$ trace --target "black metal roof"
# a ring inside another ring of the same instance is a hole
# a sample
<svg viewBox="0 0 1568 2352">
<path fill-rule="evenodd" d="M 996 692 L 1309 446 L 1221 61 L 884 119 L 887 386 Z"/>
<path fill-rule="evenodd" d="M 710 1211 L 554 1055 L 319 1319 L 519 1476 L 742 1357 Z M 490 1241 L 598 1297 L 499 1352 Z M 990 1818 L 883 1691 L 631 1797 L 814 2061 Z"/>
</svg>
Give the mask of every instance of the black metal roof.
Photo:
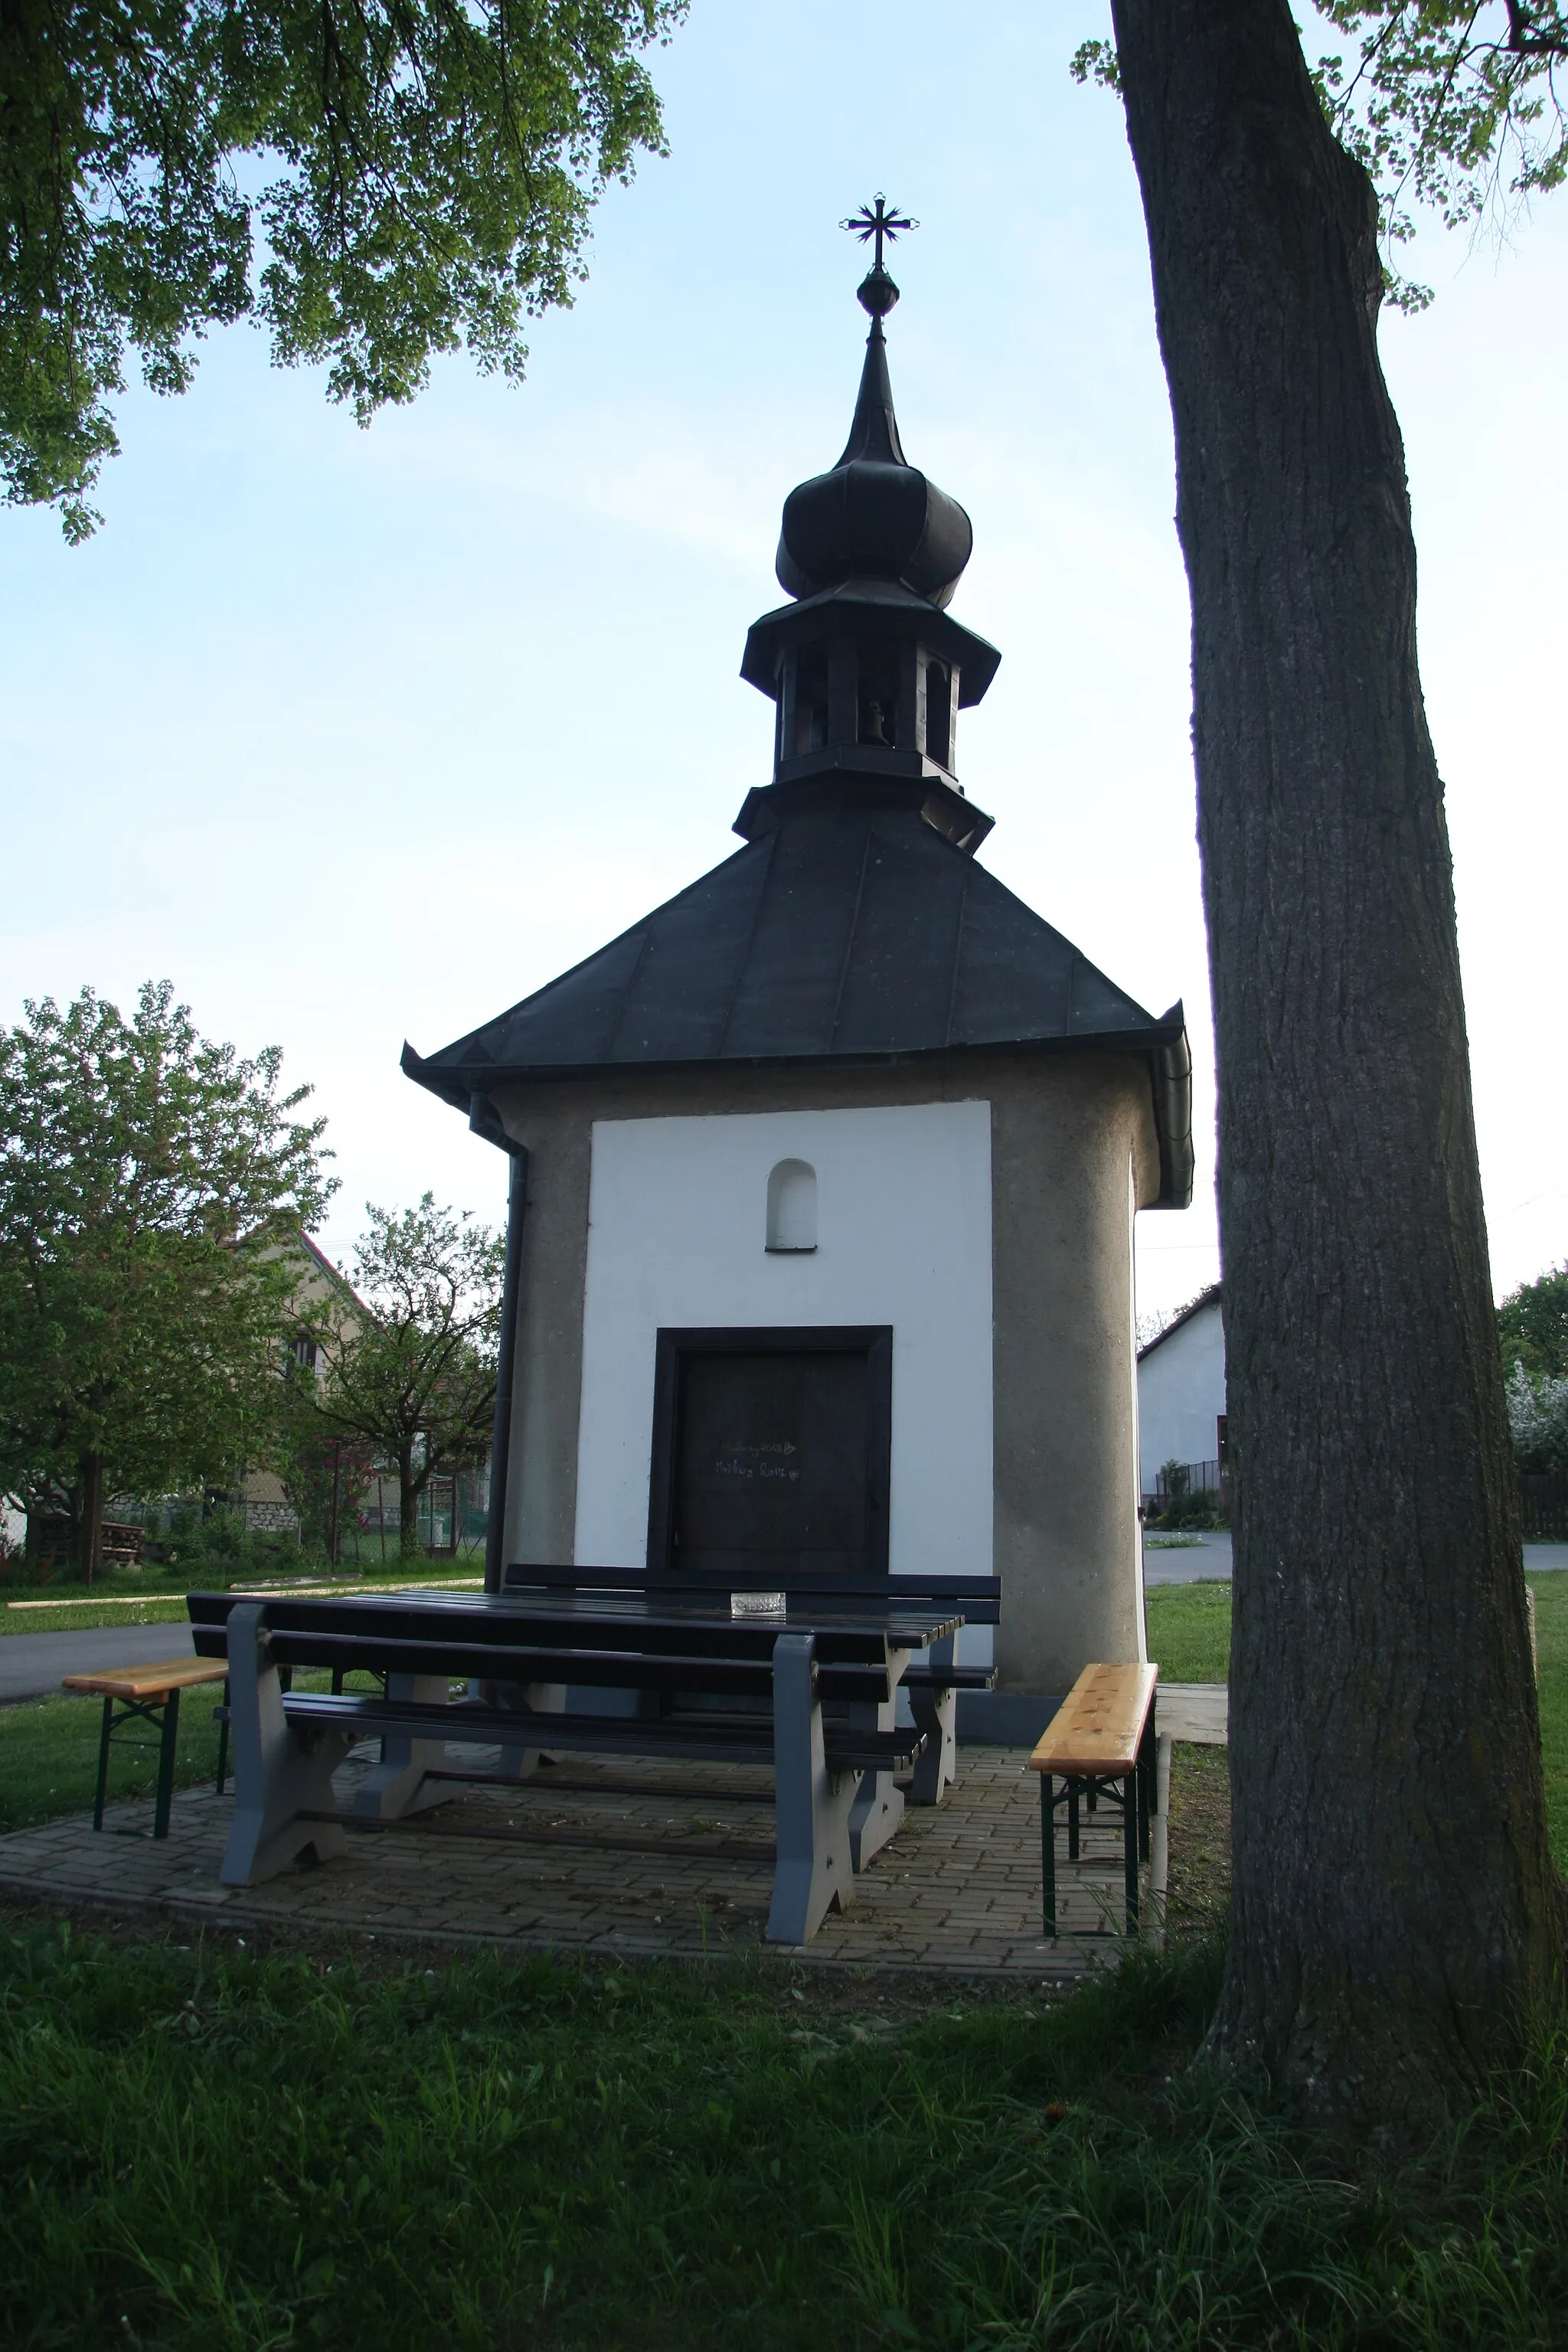
<svg viewBox="0 0 1568 2352">
<path fill-rule="evenodd" d="M 404 1046 L 405 1072 L 463 1110 L 500 1081 L 720 1064 L 885 1062 L 989 1047 L 1115 1050 L 1147 1060 L 1161 1150 L 1163 1205 L 1184 1206 L 1191 1195 L 1190 1065 L 1181 1005 L 1157 1021 L 1094 967 L 1073 945 L 911 809 L 847 804 L 801 813 L 744 847 L 573 970 L 427 1059 Z"/>
</svg>

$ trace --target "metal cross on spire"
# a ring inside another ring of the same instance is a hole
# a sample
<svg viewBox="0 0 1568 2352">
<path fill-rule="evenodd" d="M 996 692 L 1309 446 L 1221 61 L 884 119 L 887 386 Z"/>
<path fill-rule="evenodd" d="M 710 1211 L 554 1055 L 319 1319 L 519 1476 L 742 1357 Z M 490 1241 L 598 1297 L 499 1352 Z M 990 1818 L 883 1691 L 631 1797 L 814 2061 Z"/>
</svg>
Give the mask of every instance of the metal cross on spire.
<svg viewBox="0 0 1568 2352">
<path fill-rule="evenodd" d="M 874 206 L 863 205 L 857 214 L 842 220 L 840 226 L 843 230 L 855 234 L 861 242 L 875 240 L 873 268 L 878 274 L 883 270 L 883 238 L 891 243 L 901 233 L 918 229 L 921 223 L 888 207 L 883 194 L 877 192 Z"/>
</svg>

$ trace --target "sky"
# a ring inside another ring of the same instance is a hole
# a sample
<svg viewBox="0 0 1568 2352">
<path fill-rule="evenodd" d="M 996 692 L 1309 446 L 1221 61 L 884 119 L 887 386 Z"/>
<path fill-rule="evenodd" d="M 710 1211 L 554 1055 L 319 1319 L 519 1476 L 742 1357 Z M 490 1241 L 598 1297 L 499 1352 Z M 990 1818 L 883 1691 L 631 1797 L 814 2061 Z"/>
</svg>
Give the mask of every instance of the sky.
<svg viewBox="0 0 1568 2352">
<path fill-rule="evenodd" d="M 397 1068 L 404 1038 L 427 1054 L 551 979 L 731 852 L 731 820 L 770 768 L 772 706 L 737 677 L 747 625 L 784 600 L 772 573 L 783 497 L 837 457 L 852 408 L 866 323 L 853 299 L 865 257 L 837 224 L 879 189 L 922 224 L 890 257 L 904 296 L 888 331 L 905 450 L 971 512 L 976 549 L 952 609 L 1005 656 L 986 701 L 961 720 L 958 772 L 996 824 L 982 860 L 1153 1013 L 1184 999 L 1195 1052 L 1199 1182 L 1192 1209 L 1139 1217 L 1139 1312 L 1165 1315 L 1216 1276 L 1211 1031 L 1194 824 L 1186 593 L 1173 524 L 1173 447 L 1136 186 L 1116 100 L 1071 83 L 1067 58 L 1107 21 L 1095 5 L 999 0 L 960 13 L 929 0 L 696 0 L 687 26 L 652 59 L 671 149 L 604 199 L 576 307 L 537 322 L 521 390 L 443 360 L 420 400 L 361 431 L 312 371 L 274 371 L 261 332 L 243 325 L 212 336 L 184 399 L 126 394 L 97 537 L 73 551 L 48 513 L 0 512 L 0 803 L 6 867 L 0 1020 L 89 984 L 126 1007 L 142 979 L 169 977 L 203 1031 L 250 1052 L 275 1042 L 327 1118 L 341 1187 L 321 1237 L 344 1257 L 372 1202 L 403 1206 L 425 1192 L 500 1223 L 505 1161 Z M 1565 841 L 1559 645 L 1568 476 L 1561 463 L 1568 194 L 1495 241 L 1425 229 L 1410 267 L 1436 289 L 1427 313 L 1384 321 L 1382 353 L 1406 439 L 1421 568 L 1420 640 L 1430 719 L 1447 787 L 1493 1273 L 1500 1293 L 1568 1255 L 1568 1094 L 1554 1075 Z"/>
</svg>

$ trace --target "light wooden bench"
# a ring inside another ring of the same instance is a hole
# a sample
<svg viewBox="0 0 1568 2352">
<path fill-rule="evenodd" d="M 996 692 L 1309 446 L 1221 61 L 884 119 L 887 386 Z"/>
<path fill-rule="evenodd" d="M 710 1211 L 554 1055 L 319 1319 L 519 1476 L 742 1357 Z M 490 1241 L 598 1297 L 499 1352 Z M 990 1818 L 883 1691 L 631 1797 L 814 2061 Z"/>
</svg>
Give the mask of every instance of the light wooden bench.
<svg viewBox="0 0 1568 2352">
<path fill-rule="evenodd" d="M 1121 1809 L 1125 1883 L 1125 1933 L 1136 1933 L 1139 1910 L 1139 1867 L 1149 1853 L 1149 1821 L 1157 1807 L 1155 1706 L 1157 1665 L 1095 1664 L 1085 1668 L 1033 1751 L 1029 1767 L 1040 1774 L 1044 1930 L 1047 1939 L 1058 1936 L 1055 1832 L 1057 1806 L 1067 1806 L 1069 1861 L 1079 1859 L 1080 1800 L 1093 1811 L 1101 1797 Z"/>
<path fill-rule="evenodd" d="M 79 1694 L 102 1696 L 103 1706 L 93 1819 L 94 1831 L 102 1830 L 111 1736 L 131 1722 L 151 1724 L 158 1732 L 159 1759 L 153 1836 L 160 1840 L 167 1837 L 175 1761 L 181 1691 L 190 1687 L 226 1681 L 227 1671 L 225 1664 L 188 1655 L 181 1658 L 64 1676 L 62 1687 Z M 151 1746 L 150 1740 L 121 1740 L 123 1746 Z"/>
</svg>

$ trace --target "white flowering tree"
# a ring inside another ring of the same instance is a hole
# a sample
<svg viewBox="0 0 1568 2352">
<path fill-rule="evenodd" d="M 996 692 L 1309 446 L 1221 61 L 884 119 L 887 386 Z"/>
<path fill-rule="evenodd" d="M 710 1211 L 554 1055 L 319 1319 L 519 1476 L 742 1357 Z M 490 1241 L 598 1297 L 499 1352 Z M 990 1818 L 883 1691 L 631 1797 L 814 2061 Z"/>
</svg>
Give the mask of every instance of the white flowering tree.
<svg viewBox="0 0 1568 2352">
<path fill-rule="evenodd" d="M 1568 1378 L 1531 1372 L 1516 1359 L 1506 1389 L 1509 1421 L 1519 1468 L 1529 1475 L 1568 1471 Z"/>
</svg>

